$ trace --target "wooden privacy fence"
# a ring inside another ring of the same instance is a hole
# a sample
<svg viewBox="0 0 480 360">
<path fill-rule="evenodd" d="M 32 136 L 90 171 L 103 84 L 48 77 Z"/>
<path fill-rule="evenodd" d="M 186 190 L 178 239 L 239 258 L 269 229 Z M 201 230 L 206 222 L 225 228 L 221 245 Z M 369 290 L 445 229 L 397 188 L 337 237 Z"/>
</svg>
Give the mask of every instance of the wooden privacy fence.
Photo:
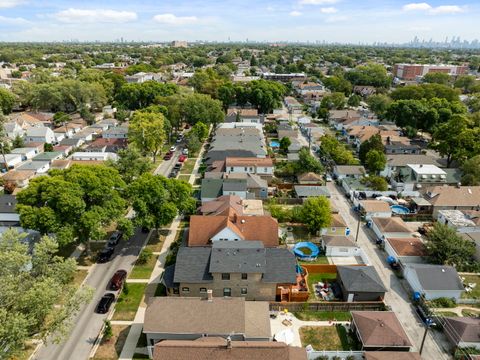
<svg viewBox="0 0 480 360">
<path fill-rule="evenodd" d="M 377 301 L 373 302 L 311 302 L 297 303 L 291 302 L 287 303 L 283 302 L 269 302 L 270 311 L 282 311 L 287 308 L 289 312 L 314 311 L 332 312 L 351 311 L 384 311 L 386 308 L 383 301 Z"/>
</svg>

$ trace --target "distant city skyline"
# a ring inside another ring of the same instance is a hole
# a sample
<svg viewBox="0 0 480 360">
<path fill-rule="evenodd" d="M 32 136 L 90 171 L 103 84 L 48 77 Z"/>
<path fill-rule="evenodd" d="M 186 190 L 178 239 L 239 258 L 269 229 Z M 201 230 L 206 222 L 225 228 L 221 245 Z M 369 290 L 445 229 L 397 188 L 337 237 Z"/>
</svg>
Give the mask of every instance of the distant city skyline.
<svg viewBox="0 0 480 360">
<path fill-rule="evenodd" d="M 446 38 L 459 37 L 478 47 L 478 19 L 480 15 L 480 3 L 475 0 L 434 0 L 423 2 L 393 0 L 386 1 L 368 0 L 361 2 L 353 0 L 283 0 L 276 1 L 258 0 L 233 1 L 229 0 L 188 1 L 184 0 L 156 2 L 152 0 L 120 2 L 111 0 L 90 1 L 72 0 L 67 1 L 55 0 L 36 1 L 32 0 L 0 0 L 0 41 L 109 41 L 124 39 L 128 41 L 154 41 L 163 42 L 177 39 L 191 41 L 215 41 L 219 42 L 236 41 L 276 42 L 285 41 L 367 44 L 381 43 L 396 44 L 411 43 L 414 37 L 435 43 L 444 44 Z"/>
</svg>

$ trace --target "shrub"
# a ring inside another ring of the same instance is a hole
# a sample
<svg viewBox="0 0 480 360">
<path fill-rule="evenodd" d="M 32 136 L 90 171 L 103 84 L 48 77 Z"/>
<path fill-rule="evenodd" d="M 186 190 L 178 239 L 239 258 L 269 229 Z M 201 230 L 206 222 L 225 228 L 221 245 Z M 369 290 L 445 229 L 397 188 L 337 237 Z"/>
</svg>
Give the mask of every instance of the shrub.
<svg viewBox="0 0 480 360">
<path fill-rule="evenodd" d="M 153 253 L 151 249 L 143 249 L 141 253 L 139 255 L 137 260 L 137 264 L 145 264 L 150 260 L 153 255 Z"/>
<path fill-rule="evenodd" d="M 431 306 L 441 308 L 454 308 L 456 307 L 456 303 L 455 299 L 451 298 L 442 297 L 431 301 Z"/>
<path fill-rule="evenodd" d="M 109 320 L 105 320 L 104 322 L 105 324 L 104 331 L 104 335 L 103 335 L 105 340 L 107 341 L 111 339 L 113 335 L 113 333 L 110 321 Z"/>
<path fill-rule="evenodd" d="M 122 292 L 126 295 L 128 295 L 129 291 L 129 287 L 127 282 L 124 282 L 123 289 L 122 287 Z"/>
</svg>

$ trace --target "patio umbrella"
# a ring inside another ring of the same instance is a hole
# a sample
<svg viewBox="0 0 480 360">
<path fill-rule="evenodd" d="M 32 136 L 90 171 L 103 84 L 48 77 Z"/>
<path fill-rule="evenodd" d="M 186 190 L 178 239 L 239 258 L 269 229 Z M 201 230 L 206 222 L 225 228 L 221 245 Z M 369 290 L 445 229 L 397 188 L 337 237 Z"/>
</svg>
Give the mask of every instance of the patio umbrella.
<svg viewBox="0 0 480 360">
<path fill-rule="evenodd" d="M 294 340 L 294 334 L 292 330 L 290 329 L 287 329 L 283 330 L 274 335 L 274 339 L 278 342 L 283 342 L 288 345 L 290 345 Z"/>
</svg>

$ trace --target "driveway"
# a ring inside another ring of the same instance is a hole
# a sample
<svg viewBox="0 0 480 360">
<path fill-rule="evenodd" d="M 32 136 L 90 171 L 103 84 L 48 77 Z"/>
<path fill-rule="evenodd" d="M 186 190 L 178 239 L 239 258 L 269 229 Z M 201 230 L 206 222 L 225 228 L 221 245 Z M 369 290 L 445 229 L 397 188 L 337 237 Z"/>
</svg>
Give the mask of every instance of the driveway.
<svg viewBox="0 0 480 360">
<path fill-rule="evenodd" d="M 361 225 L 358 238 L 358 244 L 369 257 L 371 265 L 375 267 L 384 283 L 389 290 L 385 296 L 385 301 L 397 315 L 414 346 L 415 351 L 419 350 L 425 329 L 423 324 L 418 317 L 410 301 L 409 295 L 399 279 L 390 269 L 385 260 L 386 257 L 384 252 L 380 251 L 370 238 L 365 227 Z M 351 209 L 352 206 L 337 186 L 333 183 L 326 183 L 333 201 L 349 227 L 356 230 L 358 221 L 356 215 Z M 422 357 L 426 359 L 449 359 L 450 357 L 439 345 L 445 349 L 449 348 L 440 334 L 436 334 L 434 339 L 432 332 L 429 332 L 423 350 Z"/>
</svg>

